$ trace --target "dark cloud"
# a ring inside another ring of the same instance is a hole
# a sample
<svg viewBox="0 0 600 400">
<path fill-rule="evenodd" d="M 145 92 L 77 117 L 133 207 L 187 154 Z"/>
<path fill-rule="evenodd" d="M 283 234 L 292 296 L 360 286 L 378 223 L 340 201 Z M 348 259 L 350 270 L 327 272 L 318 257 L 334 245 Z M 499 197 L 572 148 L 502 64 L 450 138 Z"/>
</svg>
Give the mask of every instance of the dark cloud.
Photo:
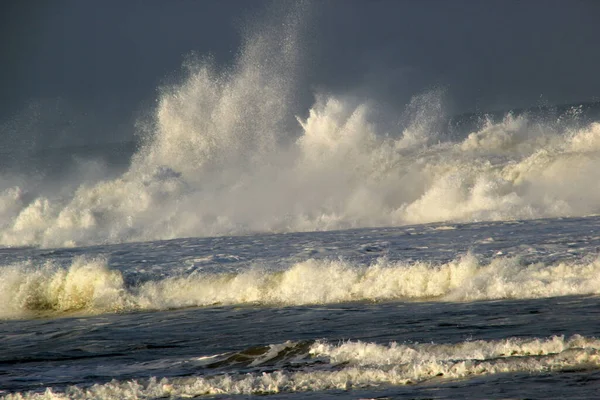
<svg viewBox="0 0 600 400">
<path fill-rule="evenodd" d="M 595 20 L 600 13 L 600 3 L 595 1 L 475 1 L 458 0 L 390 1 L 328 0 L 313 3 L 307 30 L 305 70 L 308 93 L 315 88 L 352 93 L 377 98 L 401 107 L 415 93 L 433 86 L 447 88 L 456 110 L 493 109 L 527 106 L 537 102 L 560 103 L 592 99 L 600 93 L 597 67 L 600 63 L 597 41 L 600 36 L 600 27 Z M 219 64 L 231 62 L 239 48 L 241 27 L 244 23 L 260 20 L 263 10 L 280 2 L 231 0 L 175 1 L 140 0 L 135 1 L 6 1 L 0 11 L 2 69 L 0 75 L 2 117 L 10 115 L 25 107 L 28 102 L 41 98 L 60 98 L 88 112 L 110 115 L 120 120 L 131 118 L 138 109 L 155 98 L 157 86 L 178 75 L 183 58 L 192 51 L 201 54 L 212 53 Z"/>
<path fill-rule="evenodd" d="M 2 72 L 3 102 L 14 105 L 40 97 L 65 97 L 74 101 L 92 104 L 104 109 L 132 108 L 130 103 L 155 96 L 156 85 L 180 69 L 183 56 L 191 51 L 212 52 L 218 59 L 228 59 L 238 46 L 239 34 L 235 27 L 236 23 L 249 8 L 246 2 L 233 0 L 196 2 L 190 1 L 60 1 L 16 2 L 4 7 L 2 52 L 9 67 Z"/>
<path fill-rule="evenodd" d="M 331 64 L 324 60 L 326 71 L 332 77 L 337 76 L 336 86 L 344 87 L 362 79 L 375 81 L 375 88 L 385 88 L 386 96 L 397 99 L 429 85 L 446 86 L 459 109 L 519 107 L 534 104 L 542 96 L 549 102 L 555 103 L 579 101 L 598 96 L 600 84 L 596 67 L 600 61 L 600 53 L 597 49 L 597 39 L 600 35 L 600 26 L 593 21 L 600 13 L 600 3 L 592 1 L 445 1 L 426 0 L 422 1 L 329 1 L 323 19 L 324 41 L 320 59 L 330 56 Z"/>
</svg>

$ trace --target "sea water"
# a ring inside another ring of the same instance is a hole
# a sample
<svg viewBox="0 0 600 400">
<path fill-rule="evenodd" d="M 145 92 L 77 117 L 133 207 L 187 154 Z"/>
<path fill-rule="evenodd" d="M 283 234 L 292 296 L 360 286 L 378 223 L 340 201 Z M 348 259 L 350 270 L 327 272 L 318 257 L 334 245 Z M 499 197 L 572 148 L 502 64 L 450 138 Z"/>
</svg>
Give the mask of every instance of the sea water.
<svg viewBox="0 0 600 400">
<path fill-rule="evenodd" d="M 301 9 L 283 22 L 248 33 L 235 65 L 221 70 L 208 58 L 189 59 L 184 80 L 161 89 L 152 118 L 139 122 L 136 148 L 118 172 L 106 173 L 96 161 L 79 160 L 76 171 L 46 179 L 4 168 L 0 190 L 0 395 L 6 398 L 182 398 L 202 396 L 233 399 L 265 394 L 274 398 L 593 398 L 599 396 L 600 334 L 596 317 L 600 301 L 599 214 L 600 123 L 594 113 L 598 105 L 582 104 L 560 108 L 451 118 L 443 112 L 443 93 L 437 89 L 418 95 L 397 115 L 382 115 L 374 102 L 319 92 L 307 112 L 294 113 L 294 97 L 302 68 Z M 52 149 L 59 159 L 67 157 L 69 149 Z"/>
<path fill-rule="evenodd" d="M 0 385 L 6 398 L 182 398 L 206 395 L 228 398 L 266 394 L 279 398 L 365 398 L 380 397 L 471 398 L 594 397 L 599 394 L 600 326 L 596 321 L 599 311 L 600 274 L 598 217 L 466 224 L 441 224 L 321 232 L 200 238 L 51 250 L 33 249 L 4 250 L 0 289 L 2 305 Z"/>
</svg>

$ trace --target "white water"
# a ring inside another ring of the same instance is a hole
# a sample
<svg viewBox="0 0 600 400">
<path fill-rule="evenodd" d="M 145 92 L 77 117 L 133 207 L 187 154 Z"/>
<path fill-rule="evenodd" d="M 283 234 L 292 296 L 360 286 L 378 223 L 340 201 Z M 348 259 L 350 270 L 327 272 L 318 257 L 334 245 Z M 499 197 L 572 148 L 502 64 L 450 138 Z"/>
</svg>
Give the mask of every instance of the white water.
<svg viewBox="0 0 600 400">
<path fill-rule="evenodd" d="M 502 299 L 525 299 L 572 295 L 585 295 L 600 294 L 600 259 L 589 262 L 560 262 L 549 265 L 541 263 L 526 265 L 515 258 L 498 257 L 485 264 L 470 254 L 446 264 L 389 262 L 382 258 L 370 266 L 355 265 L 343 261 L 321 260 L 308 260 L 296 263 L 284 270 L 276 272 L 265 268 L 257 267 L 236 273 L 195 273 L 184 276 L 175 276 L 147 282 L 134 287 L 127 287 L 120 272 L 109 269 L 103 259 L 87 260 L 78 257 L 67 269 L 53 264 L 35 265 L 30 261 L 0 268 L 0 318 L 26 318 L 37 315 L 59 315 L 65 313 L 94 314 L 141 310 L 160 310 L 196 306 L 247 304 L 261 304 L 273 306 L 286 306 L 364 301 L 386 301 L 393 300 L 464 301 Z"/>
<path fill-rule="evenodd" d="M 513 338 L 494 341 L 475 340 L 452 344 L 404 344 L 392 343 L 388 345 L 360 342 L 348 342 L 336 345 L 326 342 L 317 342 L 310 348 L 310 354 L 316 357 L 325 357 L 333 364 L 348 363 L 355 366 L 386 365 L 413 363 L 418 364 L 459 360 L 483 360 L 500 358 L 517 357 L 543 356 L 565 352 L 570 350 L 588 348 L 586 349 L 600 350 L 600 341 L 594 338 L 586 338 L 576 334 L 571 338 L 566 339 L 562 336 L 556 336 L 546 339 L 523 339 Z"/>
<path fill-rule="evenodd" d="M 299 72 L 303 66 L 298 36 L 302 18 L 294 16 L 278 28 L 266 28 L 248 37 L 235 65 L 221 72 L 208 61 L 189 62 L 186 77 L 179 84 L 162 89 L 151 123 L 144 125 L 145 144 L 132 159 L 130 169 L 119 178 L 81 184 L 75 191 L 55 190 L 42 193 L 26 184 L 5 187 L 0 194 L 0 244 L 7 246 L 29 245 L 51 247 L 243 233 L 261 231 L 282 232 L 397 225 L 451 220 L 456 221 L 503 220 L 564 216 L 580 216 L 600 212 L 600 188 L 596 179 L 600 164 L 600 122 L 576 128 L 554 121 L 530 121 L 527 116 L 508 115 L 498 123 L 487 122 L 478 130 L 458 138 L 445 136 L 440 130 L 444 107 L 438 91 L 417 96 L 404 112 L 383 117 L 367 98 L 363 103 L 330 94 L 319 94 L 306 116 L 291 124 L 295 116 L 294 93 L 300 83 Z M 398 129 L 382 129 L 399 120 Z"/>
<path fill-rule="evenodd" d="M 432 379 L 453 379 L 503 373 L 539 373 L 575 368 L 597 367 L 600 362 L 598 340 L 577 336 L 571 338 L 555 337 L 544 339 L 508 339 L 500 341 L 478 341 L 444 345 L 398 345 L 393 343 L 388 346 L 365 343 L 346 343 L 336 346 L 324 343 L 316 343 L 309 351 L 312 356 L 324 359 L 334 368 L 311 371 L 284 371 L 203 377 L 160 379 L 153 378 L 146 382 L 130 381 L 114 381 L 85 388 L 70 385 L 64 393 L 48 389 L 43 393 L 8 394 L 5 399 L 89 399 L 187 397 L 215 394 L 271 394 L 281 392 L 321 391 L 335 389 L 345 390 L 385 385 L 400 385 L 416 383 Z M 339 370 L 334 367 L 339 361 L 348 363 Z M 277 349 L 282 346 L 270 346 Z"/>
</svg>

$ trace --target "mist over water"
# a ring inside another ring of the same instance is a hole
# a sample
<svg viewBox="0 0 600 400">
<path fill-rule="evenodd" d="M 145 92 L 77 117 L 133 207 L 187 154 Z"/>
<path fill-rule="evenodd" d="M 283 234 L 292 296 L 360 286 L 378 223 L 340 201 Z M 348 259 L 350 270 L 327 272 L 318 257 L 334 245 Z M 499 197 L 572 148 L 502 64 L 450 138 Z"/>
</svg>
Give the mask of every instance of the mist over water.
<svg viewBox="0 0 600 400">
<path fill-rule="evenodd" d="M 99 167 L 90 167 L 103 175 L 81 173 L 44 183 L 6 173 L 0 191 L 0 243 L 5 246 L 34 246 L 53 247 L 245 233 L 325 230 L 373 226 L 386 226 L 444 221 L 506 220 L 562 216 L 581 216 L 600 212 L 600 188 L 595 175 L 600 167 L 600 123 L 579 120 L 577 108 L 568 110 L 557 118 L 533 118 L 526 113 L 505 115 L 501 118 L 482 118 L 472 129 L 451 131 L 444 110 L 444 92 L 436 89 L 415 96 L 406 109 L 387 115 L 370 99 L 358 99 L 330 93 L 317 93 L 310 110 L 297 110 L 296 94 L 305 85 L 302 34 L 305 23 L 300 9 L 275 26 L 265 26 L 248 33 L 234 65 L 220 69 L 208 58 L 190 58 L 185 64 L 185 77 L 177 84 L 162 88 L 151 119 L 138 125 L 143 141 L 123 172 L 116 176 Z"/>
</svg>

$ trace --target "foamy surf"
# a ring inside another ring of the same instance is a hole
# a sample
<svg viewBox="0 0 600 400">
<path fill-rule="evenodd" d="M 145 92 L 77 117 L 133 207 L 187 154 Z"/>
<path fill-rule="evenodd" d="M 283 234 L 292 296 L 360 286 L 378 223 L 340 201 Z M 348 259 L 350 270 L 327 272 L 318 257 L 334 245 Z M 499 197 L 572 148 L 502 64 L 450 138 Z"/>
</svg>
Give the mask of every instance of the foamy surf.
<svg viewBox="0 0 600 400">
<path fill-rule="evenodd" d="M 0 318 L 20 318 L 33 317 L 37 315 L 54 315 L 71 312 L 98 313 L 132 309 L 136 305 L 128 301 L 129 296 L 126 291 L 122 275 L 119 271 L 111 270 L 107 267 L 106 259 L 93 259 L 76 258 L 67 269 L 50 262 L 40 265 L 36 265 L 30 262 L 0 267 Z"/>
<path fill-rule="evenodd" d="M 444 221 L 506 220 L 588 215 L 600 212 L 600 193 L 593 180 L 600 163 L 600 123 L 593 123 L 582 128 L 556 127 L 509 115 L 502 122 L 490 123 L 459 141 L 432 140 L 427 132 L 417 135 L 423 141 L 415 145 L 412 130 L 395 134 L 379 131 L 375 123 L 370 121 L 368 106 L 353 107 L 338 99 L 319 100 L 302 126 L 297 140 L 285 145 L 272 136 L 266 139 L 256 132 L 272 132 L 275 128 L 257 127 L 255 132 L 238 137 L 236 128 L 223 137 L 217 128 L 208 136 L 180 115 L 175 122 L 163 121 L 152 142 L 137 154 L 129 171 L 119 178 L 82 186 L 66 197 L 31 196 L 27 188 L 11 187 L 0 193 L 0 214 L 5 222 L 0 228 L 0 243 L 6 246 L 36 245 L 46 247 L 167 239 L 188 236 L 208 236 L 254 232 L 283 232 L 325 230 L 377 226 L 393 226 Z M 192 82 L 209 78 L 204 72 Z M 167 106 L 173 113 L 178 107 Z"/>
<path fill-rule="evenodd" d="M 38 315 L 58 315 L 69 313 L 94 314 L 143 310 L 155 310 L 222 305 L 243 305 L 288 306 L 373 301 L 469 301 L 499 299 L 527 299 L 574 295 L 595 295 L 600 293 L 600 259 L 587 262 L 560 262 L 548 265 L 541 263 L 525 264 L 516 258 L 499 257 L 485 263 L 470 253 L 447 263 L 436 264 L 425 262 L 391 262 L 383 258 L 367 266 L 340 260 L 308 260 L 294 263 L 287 268 L 277 271 L 257 266 L 236 272 L 220 273 L 194 273 L 187 275 L 179 275 L 128 286 L 120 272 L 109 268 L 106 260 L 76 258 L 68 268 L 49 263 L 35 266 L 30 262 L 2 267 L 0 271 L 0 317 L 5 318 L 25 318 Z"/>
<path fill-rule="evenodd" d="M 304 354 L 290 351 L 300 344 L 289 343 L 267 346 L 255 359 L 255 365 L 267 363 L 278 355 L 292 353 L 288 360 L 304 367 L 296 371 L 286 370 L 277 370 L 273 372 L 252 372 L 244 374 L 227 374 L 178 378 L 154 378 L 136 381 L 117 381 L 85 387 L 69 386 L 63 391 L 48 388 L 42 393 L 31 392 L 10 394 L 4 397 L 8 400 L 53 398 L 58 399 L 92 399 L 188 397 L 229 394 L 251 395 L 316 391 L 361 389 L 371 387 L 386 387 L 419 383 L 430 380 L 466 379 L 497 374 L 518 373 L 556 373 L 564 370 L 598 368 L 600 362 L 599 343 L 597 339 L 574 336 L 567 339 L 561 336 L 546 338 L 526 339 L 512 338 L 496 341 L 477 341 L 452 344 L 400 345 L 393 343 L 386 346 L 372 343 L 343 343 L 336 345 L 320 342 L 315 343 L 306 350 L 305 345 L 299 345 Z M 322 362 L 308 367 L 316 359 Z"/>
</svg>

